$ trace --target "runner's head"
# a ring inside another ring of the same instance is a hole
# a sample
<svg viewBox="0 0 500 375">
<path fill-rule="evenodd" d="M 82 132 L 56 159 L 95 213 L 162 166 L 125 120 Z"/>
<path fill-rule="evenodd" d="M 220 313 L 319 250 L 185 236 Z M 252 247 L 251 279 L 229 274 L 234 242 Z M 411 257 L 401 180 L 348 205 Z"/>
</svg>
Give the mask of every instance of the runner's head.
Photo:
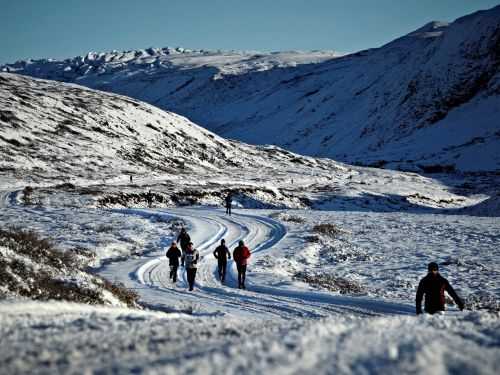
<svg viewBox="0 0 500 375">
<path fill-rule="evenodd" d="M 192 251 L 193 249 L 193 243 L 191 242 L 190 241 L 187 247 L 187 250 Z"/>
<path fill-rule="evenodd" d="M 176 247 L 177 245 L 177 244 L 174 240 L 171 244 L 172 247 Z"/>
<path fill-rule="evenodd" d="M 224 245 L 225 243 L 225 239 L 221 239 L 221 244 Z"/>
<path fill-rule="evenodd" d="M 242 240 L 239 241 L 239 246 L 244 246 L 244 241 Z"/>
<path fill-rule="evenodd" d="M 438 264 L 436 262 L 432 262 L 428 264 L 428 272 L 430 273 L 437 274 L 439 269 Z"/>
</svg>

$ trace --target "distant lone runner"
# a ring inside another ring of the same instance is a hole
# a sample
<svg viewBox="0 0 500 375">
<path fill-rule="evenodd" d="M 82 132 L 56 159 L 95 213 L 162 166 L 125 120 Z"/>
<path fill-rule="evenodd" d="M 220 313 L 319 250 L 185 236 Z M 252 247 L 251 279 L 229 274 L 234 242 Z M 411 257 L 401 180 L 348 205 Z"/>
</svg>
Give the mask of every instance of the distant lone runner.
<svg viewBox="0 0 500 375">
<path fill-rule="evenodd" d="M 238 273 L 238 289 L 246 289 L 245 283 L 248 260 L 251 255 L 250 250 L 245 246 L 244 241 L 240 240 L 238 245 L 233 252 L 233 258 L 236 264 Z"/>
<path fill-rule="evenodd" d="M 437 263 L 433 262 L 428 264 L 428 274 L 420 281 L 416 296 L 416 315 L 422 314 L 422 299 L 425 294 L 425 303 L 424 311 L 430 314 L 434 314 L 441 311 L 445 311 L 445 291 L 452 297 L 460 310 L 464 310 L 464 303 L 457 294 L 446 279 L 439 274 L 439 268 Z"/>
<path fill-rule="evenodd" d="M 169 259 L 170 273 L 170 279 L 172 279 L 175 284 L 177 280 L 177 272 L 179 265 L 179 259 L 182 255 L 180 250 L 177 246 L 176 242 L 172 242 L 171 246 L 170 247 L 166 253 L 166 257 Z"/>
<path fill-rule="evenodd" d="M 150 208 L 152 207 L 153 199 L 153 194 L 150 189 L 146 195 L 146 199 L 148 204 L 149 209 Z"/>
<path fill-rule="evenodd" d="M 222 283 L 224 283 L 225 279 L 227 263 L 227 259 L 231 259 L 231 255 L 229 249 L 226 247 L 224 238 L 223 240 L 222 238 L 220 245 L 214 250 L 213 254 L 216 259 L 217 259 L 218 263 L 218 272 L 219 278 Z"/>
<path fill-rule="evenodd" d="M 182 255 L 182 260 L 186 270 L 189 287 L 189 291 L 193 291 L 195 280 L 198 264 L 200 257 L 198 250 L 193 248 L 193 244 L 194 243 L 190 242 L 187 247 L 186 251 Z"/>
<path fill-rule="evenodd" d="M 233 196 L 229 192 L 225 199 L 226 214 L 227 214 L 231 216 L 232 197 Z"/>
</svg>

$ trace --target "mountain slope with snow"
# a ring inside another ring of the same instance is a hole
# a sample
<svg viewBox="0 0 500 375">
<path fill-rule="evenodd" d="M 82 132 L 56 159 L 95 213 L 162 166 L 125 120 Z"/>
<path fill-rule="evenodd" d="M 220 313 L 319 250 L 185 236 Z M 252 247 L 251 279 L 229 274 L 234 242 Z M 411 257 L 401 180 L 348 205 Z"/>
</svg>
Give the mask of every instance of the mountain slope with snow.
<svg viewBox="0 0 500 375">
<path fill-rule="evenodd" d="M 307 165 L 309 159 L 274 148 L 260 149 L 237 142 L 229 141 L 215 135 L 180 116 L 123 96 L 92 90 L 79 86 L 35 79 L 7 73 L 0 73 L 0 122 L 2 126 L 0 164 L 3 171 L 11 171 L 16 175 L 48 180 L 76 178 L 91 181 L 112 178 L 118 174 L 149 175 L 184 174 L 188 175 L 225 173 L 229 170 L 256 170 L 268 163 L 292 167 L 294 162 Z M 340 164 L 326 160 L 320 163 L 323 168 L 344 169 Z"/>
<path fill-rule="evenodd" d="M 266 54 L 208 53 L 192 52 L 172 54 L 169 50 L 152 49 L 144 51 L 88 55 L 62 61 L 44 60 L 26 61 L 4 66 L 3 70 L 46 78 L 79 83 L 91 87 L 128 95 L 186 116 L 201 125 L 224 136 L 258 144 L 275 144 L 303 154 L 329 157 L 339 160 L 394 168 L 424 170 L 438 165 L 444 170 L 481 171 L 497 171 L 500 167 L 500 125 L 498 119 L 500 106 L 500 6 L 463 17 L 450 24 L 433 22 L 382 47 L 341 57 L 329 53 L 302 54 L 296 53 Z"/>
<path fill-rule="evenodd" d="M 314 207 L 320 209 L 366 207 L 376 210 L 454 209 L 475 205 L 489 196 L 467 195 L 472 192 L 455 191 L 435 180 L 410 173 L 350 166 L 330 160 L 302 156 L 271 146 L 252 146 L 221 138 L 177 115 L 129 98 L 54 81 L 46 81 L 8 73 L 0 73 L 0 122 L 2 129 L 0 136 L 0 161 L 1 187 L 7 190 L 33 185 L 35 191 L 25 190 L 23 199 L 34 203 L 48 200 L 53 204 L 73 205 L 64 192 L 86 194 L 95 205 L 108 207 L 138 204 L 145 196 L 145 189 L 154 189 L 154 202 L 165 204 L 219 204 L 228 191 L 232 190 L 241 206 L 256 208 Z M 93 190 L 75 191 L 75 185 L 81 187 L 93 185 Z M 55 189 L 42 188 L 70 182 Z M 482 194 L 489 193 L 490 188 L 477 191 Z M 129 175 L 133 175 L 134 183 L 129 183 Z M 62 196 L 58 199 L 53 198 L 59 191 Z"/>
</svg>

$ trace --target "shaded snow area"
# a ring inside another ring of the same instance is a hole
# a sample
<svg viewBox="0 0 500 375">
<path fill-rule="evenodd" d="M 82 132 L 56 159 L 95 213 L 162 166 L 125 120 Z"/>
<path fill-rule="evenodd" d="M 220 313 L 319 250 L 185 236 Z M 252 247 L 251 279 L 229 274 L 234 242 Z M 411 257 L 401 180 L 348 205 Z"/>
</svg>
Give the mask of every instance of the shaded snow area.
<svg viewBox="0 0 500 375">
<path fill-rule="evenodd" d="M 188 117 L 198 124 L 223 136 L 255 144 L 274 144 L 302 154 L 327 157 L 347 162 L 405 170 L 424 171 L 430 170 L 499 171 L 500 126 L 498 121 L 500 104 L 500 5 L 491 9 L 470 14 L 451 23 L 432 22 L 383 46 L 340 57 L 329 52 L 260 54 L 188 51 L 159 49 L 91 54 L 64 60 L 28 60 L 2 66 L 1 70 L 42 78 L 71 82 L 132 97 Z"/>
<path fill-rule="evenodd" d="M 189 318 L 178 315 L 99 308 L 67 304 L 27 303 L 0 303 L 0 332 L 3 343 L 0 358 L 3 373 L 38 373 L 42 374 L 65 373 L 69 374 L 96 373 L 201 374 L 242 373 L 309 374 L 318 373 L 353 374 L 367 373 L 394 374 L 406 373 L 459 374 L 496 374 L 500 365 L 499 333 L 500 323 L 498 316 L 476 313 L 468 313 L 461 316 L 385 317 L 366 319 L 353 316 L 340 316 L 317 320 L 298 319 L 293 321 L 202 317 Z"/>
</svg>

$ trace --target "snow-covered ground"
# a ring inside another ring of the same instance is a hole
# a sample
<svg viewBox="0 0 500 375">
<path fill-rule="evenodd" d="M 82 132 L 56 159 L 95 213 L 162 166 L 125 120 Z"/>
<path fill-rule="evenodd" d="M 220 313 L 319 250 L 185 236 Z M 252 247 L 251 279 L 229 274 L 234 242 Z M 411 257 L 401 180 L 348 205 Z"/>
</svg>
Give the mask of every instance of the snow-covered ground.
<svg viewBox="0 0 500 375">
<path fill-rule="evenodd" d="M 461 316 L 409 317 L 379 317 L 367 319 L 354 316 L 339 316 L 318 320 L 263 320 L 246 317 L 231 318 L 207 317 L 188 318 L 175 315 L 64 304 L 36 303 L 0 303 L 0 332 L 3 344 L 0 353 L 3 373 L 65 373 L 69 374 L 108 373 L 187 374 L 260 374 L 264 373 L 283 374 L 369 374 L 373 373 L 386 374 L 494 374 L 498 373 L 500 353 L 499 345 L 500 320 L 494 316 L 476 313 L 468 313 Z"/>
<path fill-rule="evenodd" d="M 109 241 L 119 244 L 123 239 L 122 225 L 130 237 L 147 238 L 151 244 L 147 252 L 105 263 L 97 272 L 111 279 L 121 281 L 139 293 L 145 305 L 168 313 L 92 307 L 65 303 L 40 303 L 7 301 L 0 304 L 1 364 L 6 373 L 89 373 L 94 372 L 201 373 L 421 373 L 496 374 L 500 365 L 500 316 L 496 313 L 458 311 L 450 306 L 447 315 L 414 317 L 413 298 L 417 279 L 425 274 L 425 265 L 430 260 L 439 260 L 444 274 L 465 298 L 486 291 L 498 304 L 500 287 L 498 219 L 461 216 L 393 213 L 238 210 L 229 218 L 221 209 L 205 208 L 149 209 L 98 211 L 90 218 L 91 210 L 67 209 L 49 210 L 9 206 L 18 213 L 19 221 L 30 215 L 45 214 L 37 229 L 43 233 L 65 233 L 62 223 L 74 229 L 58 239 L 62 245 L 93 237 L 92 227 L 110 226 L 106 234 Z M 188 292 L 182 269 L 177 286 L 168 280 L 168 268 L 163 249 L 178 232 L 164 226 L 173 217 L 181 219 L 188 227 L 196 246 L 203 255 L 194 292 Z M 238 239 L 244 239 L 253 251 L 248 277 L 248 291 L 235 288 L 233 264 L 226 286 L 216 281 L 216 263 L 211 253 L 221 237 L 226 238 L 231 248 Z M 307 272 L 313 270 L 357 280 L 365 288 L 354 297 L 305 284 L 292 277 L 298 271 Z M 339 237 L 323 238 L 311 228 L 320 223 L 334 224 L 339 230 Z M 77 230 L 91 221 L 94 225 L 85 231 Z M 100 254 L 101 245 L 93 243 L 94 251 Z"/>
</svg>

